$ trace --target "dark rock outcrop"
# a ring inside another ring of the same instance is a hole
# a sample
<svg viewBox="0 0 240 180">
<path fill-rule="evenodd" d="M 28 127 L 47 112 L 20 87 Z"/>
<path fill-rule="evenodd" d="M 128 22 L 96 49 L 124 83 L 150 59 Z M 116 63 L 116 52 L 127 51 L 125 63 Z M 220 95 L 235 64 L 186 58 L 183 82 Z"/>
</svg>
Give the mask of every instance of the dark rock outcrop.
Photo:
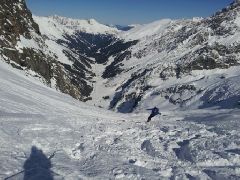
<svg viewBox="0 0 240 180">
<path fill-rule="evenodd" d="M 23 70 L 31 70 L 35 72 L 38 77 L 44 80 L 47 85 L 52 86 L 52 81 L 55 81 L 54 85 L 62 92 L 70 95 L 77 99 L 85 101 L 89 96 L 92 89 L 85 81 L 79 73 L 73 68 L 75 72 L 67 73 L 68 69 L 63 65 L 59 62 L 53 53 L 47 50 L 48 48 L 44 41 L 44 38 L 42 37 L 38 26 L 34 21 L 31 13 L 27 7 L 24 0 L 4 0 L 0 2 L 1 13 L 0 11 L 0 54 L 5 61 L 10 64 L 15 68 Z M 22 39 L 33 42 L 33 43 L 40 48 L 37 49 L 33 47 L 23 47 L 19 48 L 18 44 Z M 74 78 L 76 75 L 80 75 L 76 79 Z M 78 64 L 76 62 L 74 65 Z"/>
</svg>

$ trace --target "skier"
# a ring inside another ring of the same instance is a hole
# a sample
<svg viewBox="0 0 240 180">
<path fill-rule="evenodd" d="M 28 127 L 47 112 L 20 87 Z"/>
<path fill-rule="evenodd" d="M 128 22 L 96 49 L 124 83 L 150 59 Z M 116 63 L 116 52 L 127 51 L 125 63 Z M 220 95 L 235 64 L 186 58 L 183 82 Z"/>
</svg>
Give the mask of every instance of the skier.
<svg viewBox="0 0 240 180">
<path fill-rule="evenodd" d="M 148 118 L 147 122 L 150 122 L 152 117 L 153 117 L 159 114 L 159 115 L 162 113 L 160 113 L 158 108 L 156 107 L 155 107 L 151 109 L 147 109 L 147 110 L 151 110 L 151 113 L 149 117 Z"/>
</svg>

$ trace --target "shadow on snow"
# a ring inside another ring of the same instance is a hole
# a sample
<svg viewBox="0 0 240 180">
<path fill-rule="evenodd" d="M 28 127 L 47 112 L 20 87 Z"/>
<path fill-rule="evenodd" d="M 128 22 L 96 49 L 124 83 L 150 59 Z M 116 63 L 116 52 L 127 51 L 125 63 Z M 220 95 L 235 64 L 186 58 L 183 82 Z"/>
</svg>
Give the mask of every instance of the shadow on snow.
<svg viewBox="0 0 240 180">
<path fill-rule="evenodd" d="M 41 150 L 34 146 L 33 146 L 31 150 L 31 152 L 30 156 L 25 162 L 23 167 L 24 169 L 24 180 L 30 180 L 28 179 L 35 180 L 53 180 L 53 177 L 51 169 L 52 165 L 50 160 Z"/>
</svg>

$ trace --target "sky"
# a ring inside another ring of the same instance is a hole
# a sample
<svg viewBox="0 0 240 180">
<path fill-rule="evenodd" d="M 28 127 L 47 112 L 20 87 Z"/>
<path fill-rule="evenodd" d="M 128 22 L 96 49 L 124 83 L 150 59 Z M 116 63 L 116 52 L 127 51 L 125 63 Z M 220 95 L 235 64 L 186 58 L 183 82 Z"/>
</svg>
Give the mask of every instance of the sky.
<svg viewBox="0 0 240 180">
<path fill-rule="evenodd" d="M 26 0 L 28 6 L 34 15 L 43 16 L 57 15 L 81 19 L 88 19 L 93 18 L 102 23 L 107 24 L 127 25 L 132 24 L 143 24 L 152 22 L 156 20 L 167 18 L 176 19 L 188 18 L 197 17 L 206 17 L 210 16 L 219 10 L 225 7 L 230 4 L 234 0 Z"/>
</svg>

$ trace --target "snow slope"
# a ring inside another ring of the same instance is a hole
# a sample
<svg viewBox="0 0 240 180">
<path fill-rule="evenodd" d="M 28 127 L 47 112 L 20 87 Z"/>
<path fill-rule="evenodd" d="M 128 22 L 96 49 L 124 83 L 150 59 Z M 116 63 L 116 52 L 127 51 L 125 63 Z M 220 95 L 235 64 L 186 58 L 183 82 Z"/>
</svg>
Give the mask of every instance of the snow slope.
<svg viewBox="0 0 240 180">
<path fill-rule="evenodd" d="M 65 64 L 71 65 L 74 63 L 69 60 L 69 59 L 63 52 L 63 50 L 67 50 L 67 48 L 57 43 L 57 40 L 64 39 L 64 35 L 67 34 L 74 34 L 75 31 L 73 29 L 65 28 L 66 27 L 58 23 L 56 26 L 56 22 L 52 19 L 47 17 L 43 17 L 33 16 L 35 22 L 39 25 L 41 34 L 48 38 L 45 41 L 45 42 L 48 46 L 49 50 L 53 52 L 57 55 L 59 61 Z"/>
<path fill-rule="evenodd" d="M 160 34 L 159 35 L 165 30 L 172 24 L 174 23 L 174 20 L 168 19 L 161 19 L 163 20 L 156 21 L 148 24 L 142 25 L 138 25 L 130 30 L 125 32 L 123 32 L 119 34 L 121 38 L 126 39 L 140 39 L 151 36 L 156 34 Z"/>
<path fill-rule="evenodd" d="M 146 113 L 123 115 L 86 105 L 43 85 L 32 77 L 26 77 L 22 72 L 12 68 L 5 63 L 1 63 L 0 70 L 0 140 L 1 144 L 0 153 L 0 179 L 7 179 L 59 179 L 135 179 L 188 179 L 192 178 L 209 179 L 219 179 L 219 177 L 236 179 L 240 178 L 240 170 L 239 127 L 240 110 L 205 110 L 183 111 L 164 111 L 162 116 L 156 117 L 148 124 L 144 123 L 147 117 Z"/>
</svg>

